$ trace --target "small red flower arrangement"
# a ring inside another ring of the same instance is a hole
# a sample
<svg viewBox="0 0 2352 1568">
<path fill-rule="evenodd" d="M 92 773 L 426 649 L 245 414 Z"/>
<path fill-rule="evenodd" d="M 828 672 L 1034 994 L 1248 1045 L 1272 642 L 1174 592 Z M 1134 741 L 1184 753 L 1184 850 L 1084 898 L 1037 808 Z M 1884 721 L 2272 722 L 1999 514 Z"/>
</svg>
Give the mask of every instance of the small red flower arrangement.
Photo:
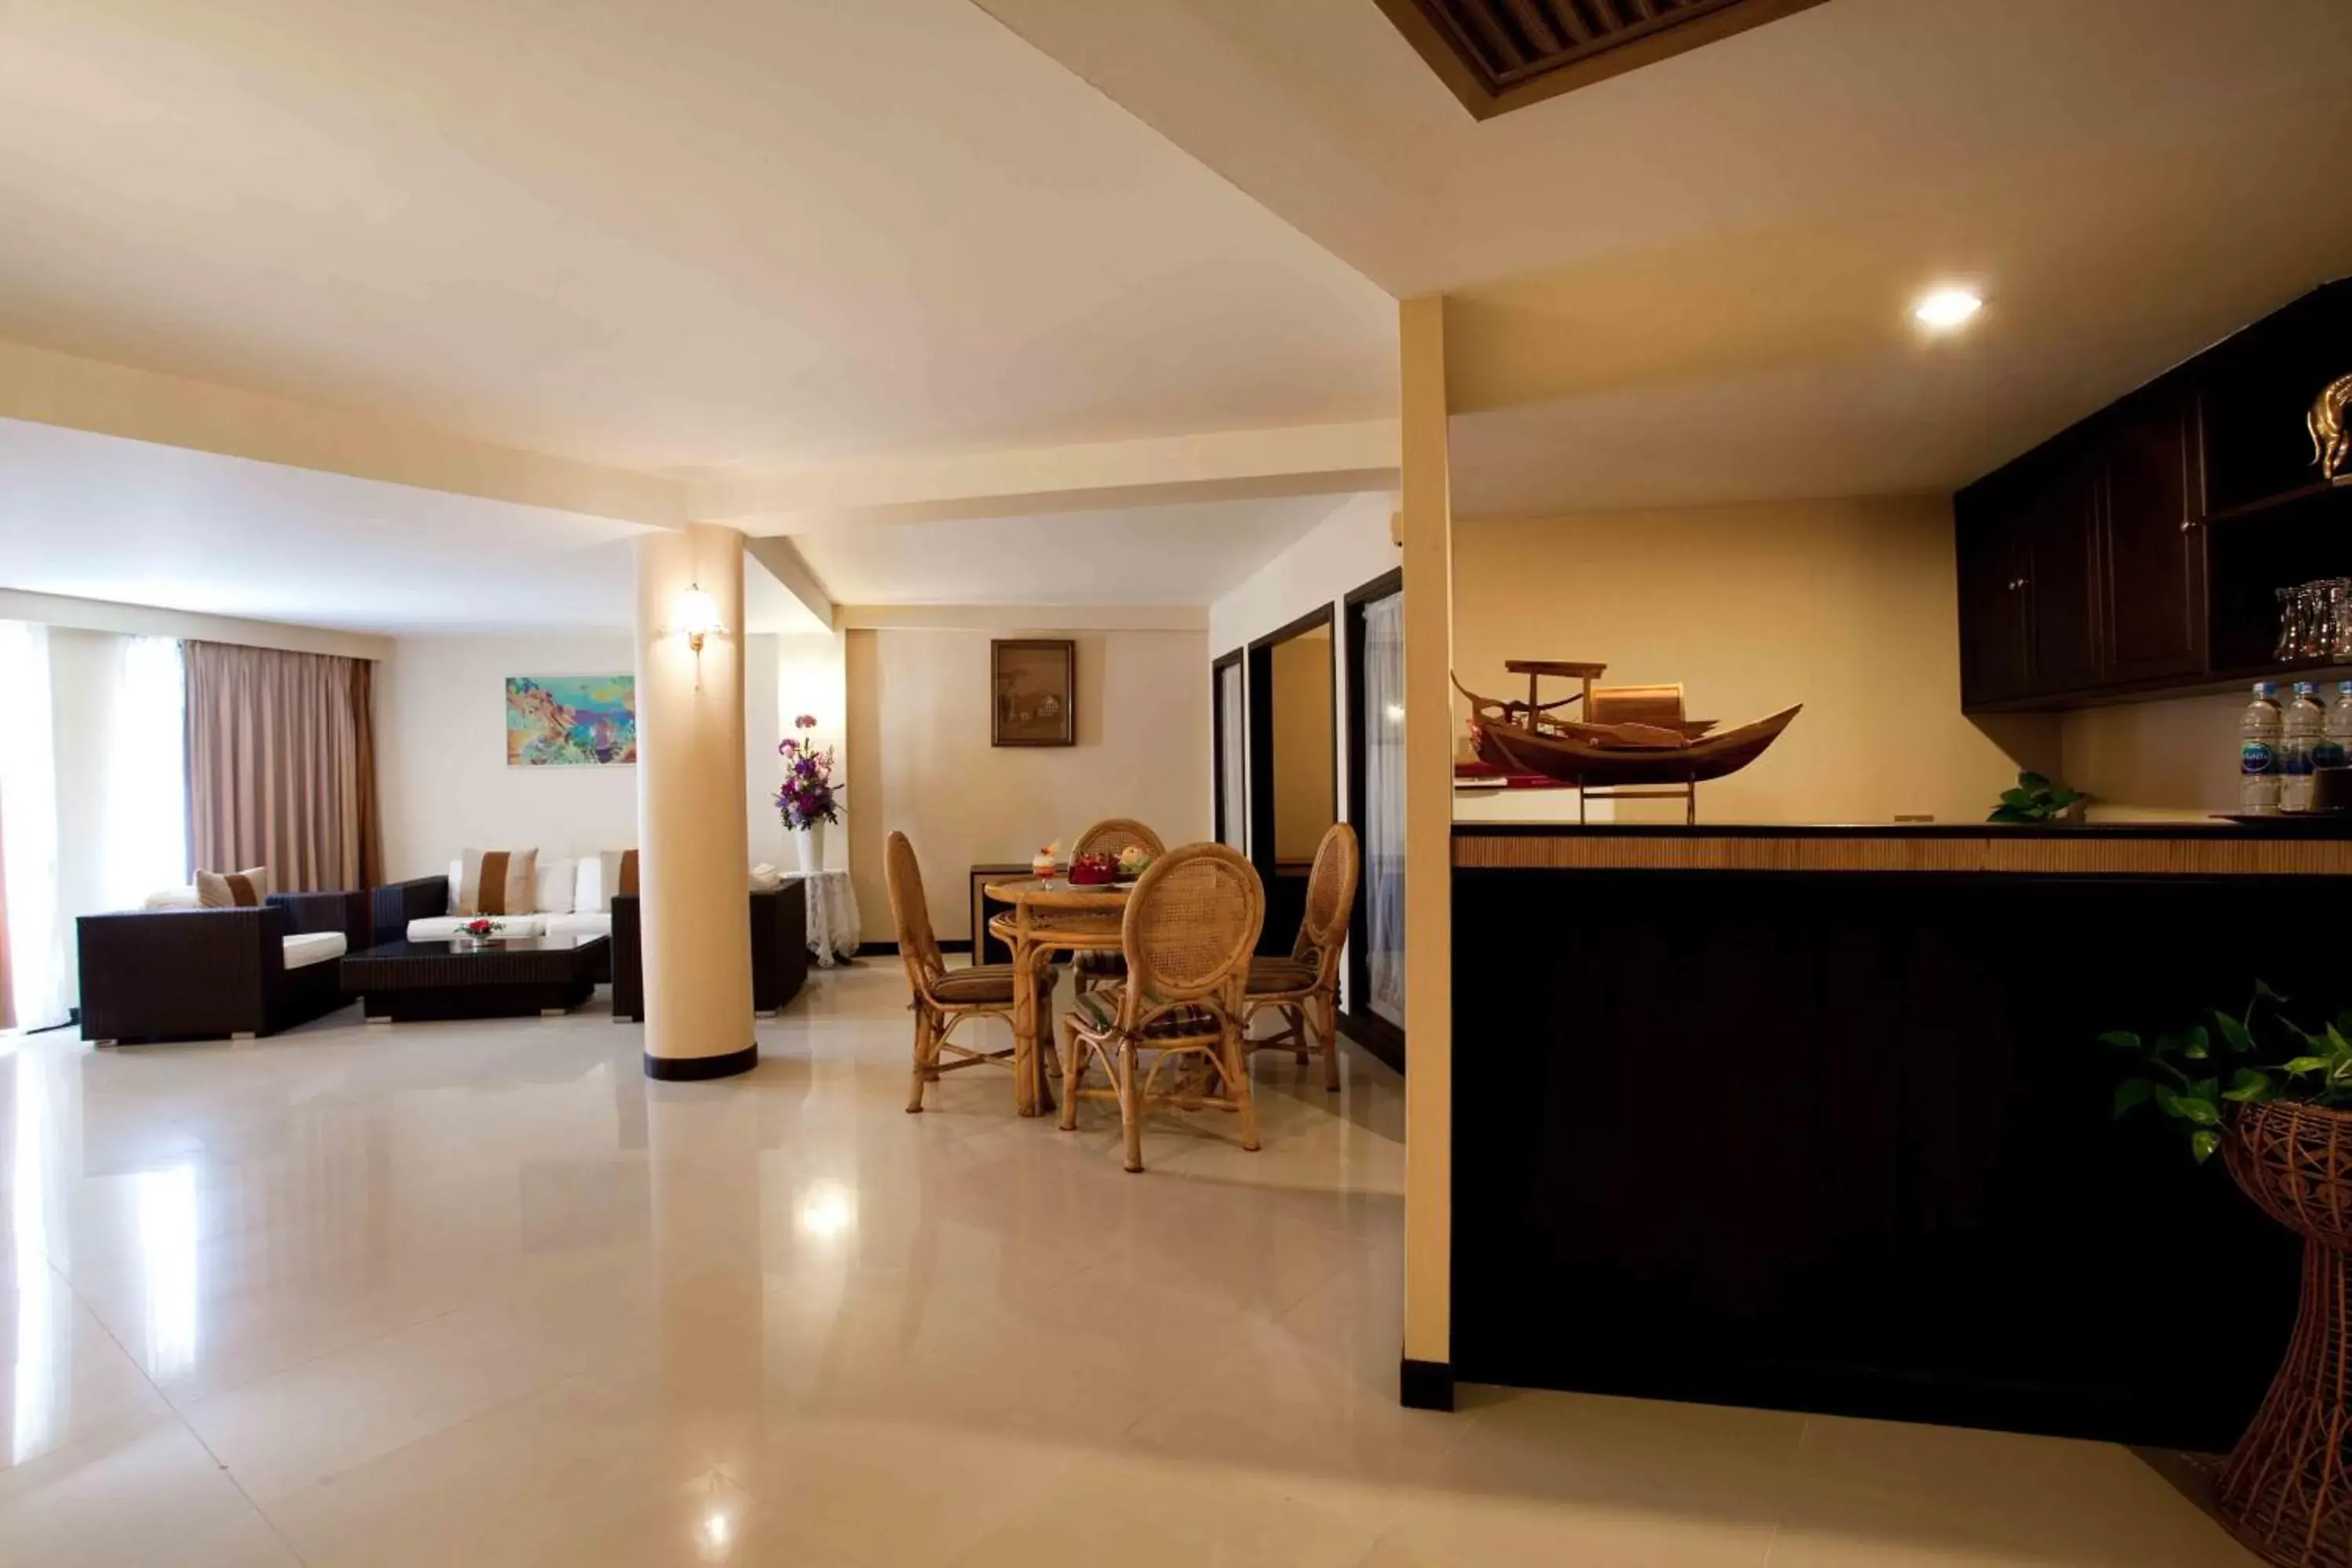
<svg viewBox="0 0 2352 1568">
<path fill-rule="evenodd" d="M 487 917 L 477 917 L 463 924 L 459 929 L 465 934 L 477 939 L 486 939 L 495 936 L 500 929 L 496 921 Z"/>
</svg>

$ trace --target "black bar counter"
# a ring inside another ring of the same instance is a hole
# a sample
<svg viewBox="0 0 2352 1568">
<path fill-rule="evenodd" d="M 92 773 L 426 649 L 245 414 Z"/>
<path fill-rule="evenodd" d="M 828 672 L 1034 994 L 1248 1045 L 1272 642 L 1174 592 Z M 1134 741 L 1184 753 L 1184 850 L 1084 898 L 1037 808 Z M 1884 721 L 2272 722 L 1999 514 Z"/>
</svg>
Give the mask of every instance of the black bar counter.
<svg viewBox="0 0 2352 1568">
<path fill-rule="evenodd" d="M 2114 1086 L 2128 1069 L 2095 1039 L 2103 1029 L 2161 1030 L 2244 1002 L 2260 976 L 2320 1019 L 2352 1000 L 2341 975 L 2352 839 L 2324 827 L 2144 825 L 2060 828 L 1464 826 L 1454 828 L 1453 1373 L 1460 1380 L 1926 1420 L 2215 1451 L 2234 1440 L 2282 1353 L 2294 1303 L 2298 1247 L 2237 1194 L 2220 1164 L 2192 1165 L 2172 1124 L 2111 1118 Z"/>
</svg>

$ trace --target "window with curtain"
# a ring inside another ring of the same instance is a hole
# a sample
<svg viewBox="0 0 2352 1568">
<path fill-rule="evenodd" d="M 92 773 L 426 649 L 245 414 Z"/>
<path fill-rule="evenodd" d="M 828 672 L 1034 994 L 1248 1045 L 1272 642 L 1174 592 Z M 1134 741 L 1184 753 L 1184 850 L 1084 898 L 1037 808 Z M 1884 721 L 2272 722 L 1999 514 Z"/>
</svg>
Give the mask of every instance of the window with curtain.
<svg viewBox="0 0 2352 1568">
<path fill-rule="evenodd" d="M 47 626 L 0 620 L 0 704 L 7 713 L 7 742 L 0 747 L 0 978 L 5 978 L 5 1005 L 0 1007 L 0 1026 L 31 1030 L 66 1023 L 70 1006 L 65 924 L 61 917 L 54 716 Z"/>
<path fill-rule="evenodd" d="M 1228 846 L 1246 854 L 1247 804 L 1246 786 L 1246 729 L 1244 720 L 1244 666 L 1237 658 L 1217 669 L 1216 700 L 1219 768 L 1218 789 L 1218 819 L 1222 826 L 1222 840 Z"/>
<path fill-rule="evenodd" d="M 380 880 L 381 835 L 375 788 L 370 694 L 371 667 L 364 659 L 194 641 L 184 644 L 188 805 L 191 847 L 197 867 L 219 871 L 259 864 L 268 868 L 273 888 L 289 890 L 369 887 Z"/>
<path fill-rule="evenodd" d="M 1373 1013 L 1402 1028 L 1405 1020 L 1404 919 L 1404 740 L 1402 600 L 1401 593 L 1366 603 L 1362 607 L 1364 633 L 1363 688 L 1359 697 L 1365 752 L 1362 893 L 1366 916 L 1366 966 L 1370 994 L 1365 1002 Z"/>
</svg>

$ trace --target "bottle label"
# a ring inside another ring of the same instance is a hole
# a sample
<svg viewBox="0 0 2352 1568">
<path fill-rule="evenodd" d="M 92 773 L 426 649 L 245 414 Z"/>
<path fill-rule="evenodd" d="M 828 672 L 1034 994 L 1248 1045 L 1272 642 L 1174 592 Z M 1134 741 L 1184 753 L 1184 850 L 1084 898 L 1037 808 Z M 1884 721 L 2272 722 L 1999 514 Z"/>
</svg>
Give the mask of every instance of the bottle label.
<svg viewBox="0 0 2352 1568">
<path fill-rule="evenodd" d="M 2347 753 L 2341 742 L 2333 739 L 2317 742 L 2313 749 L 2312 758 L 2315 768 L 2330 768 L 2346 766 Z"/>
<path fill-rule="evenodd" d="M 2248 740 L 2242 744 L 2241 760 L 2242 773 L 2248 775 L 2263 775 L 2278 772 L 2277 758 L 2273 750 L 2268 743 L 2261 741 Z"/>
</svg>

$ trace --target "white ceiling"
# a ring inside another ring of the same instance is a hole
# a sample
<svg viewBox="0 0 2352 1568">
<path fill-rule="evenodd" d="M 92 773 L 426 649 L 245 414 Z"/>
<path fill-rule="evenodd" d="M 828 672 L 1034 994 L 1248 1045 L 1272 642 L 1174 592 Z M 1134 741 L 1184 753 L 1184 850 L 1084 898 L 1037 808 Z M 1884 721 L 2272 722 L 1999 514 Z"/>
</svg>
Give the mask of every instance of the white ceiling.
<svg viewBox="0 0 2352 1568">
<path fill-rule="evenodd" d="M 634 524 L 0 419 L 0 587 L 381 634 L 626 629 L 635 619 Z M 746 563 L 746 629 L 757 632 L 821 629 L 762 568 Z"/>
<path fill-rule="evenodd" d="M 1394 413 L 1394 308 L 1379 289 L 963 0 L 405 0 L 400 5 L 318 5 L 310 0 L 14 0 L 0 8 L 0 338 L 365 413 L 418 419 L 478 437 L 620 468 L 668 471 L 780 468 L 877 453 L 1055 444 L 1385 416 Z"/>
<path fill-rule="evenodd" d="M 1447 292 L 1456 510 L 1468 514 L 1949 488 L 1971 478 L 2311 285 L 2352 269 L 2352 208 L 2336 175 L 2351 116 L 2352 5 L 2336 0 L 1839 0 L 1484 123 L 1474 121 L 1368 0 L 977 0 L 1392 293 Z M 1948 277 L 1981 282 L 1990 304 L 1963 343 L 1925 348 L 1906 316 L 1913 297 Z"/>
<path fill-rule="evenodd" d="M 797 534 L 793 542 L 837 603 L 857 605 L 1206 605 L 1314 528 L 1351 499 L 1327 495 L 893 525 L 864 524 Z"/>
</svg>

